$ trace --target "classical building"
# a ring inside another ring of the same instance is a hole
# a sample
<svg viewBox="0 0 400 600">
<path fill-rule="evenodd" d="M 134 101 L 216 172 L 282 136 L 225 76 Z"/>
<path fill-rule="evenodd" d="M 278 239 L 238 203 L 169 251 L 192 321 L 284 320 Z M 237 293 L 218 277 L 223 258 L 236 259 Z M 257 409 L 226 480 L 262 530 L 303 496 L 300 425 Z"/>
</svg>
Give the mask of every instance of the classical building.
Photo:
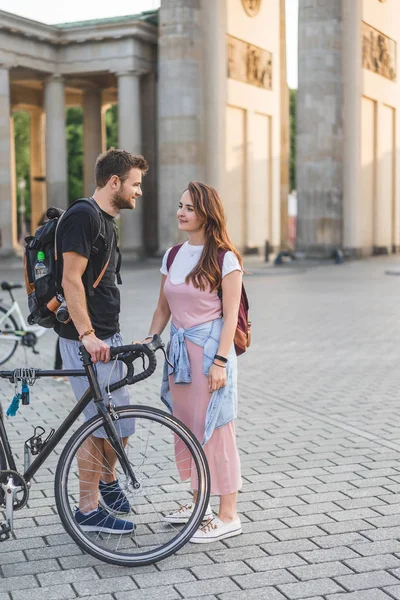
<svg viewBox="0 0 400 600">
<path fill-rule="evenodd" d="M 88 196 L 94 191 L 93 170 L 95 158 L 105 147 L 104 113 L 111 104 L 118 103 L 118 147 L 146 155 L 151 168 L 144 182 L 144 197 L 133 212 L 124 211 L 121 217 L 122 248 L 136 254 L 159 252 L 178 240 L 175 214 L 180 196 L 190 180 L 202 180 L 216 187 L 223 197 L 233 240 L 243 251 L 262 252 L 267 241 L 271 249 L 279 249 L 287 227 L 281 203 L 287 193 L 288 115 L 281 116 L 281 104 L 287 111 L 287 94 L 284 43 L 285 37 L 284 0 L 162 0 L 160 9 L 132 16 L 49 26 L 0 11 L 0 253 L 12 252 L 17 246 L 17 220 L 13 124 L 12 111 L 25 110 L 31 114 L 31 205 L 33 230 L 47 205 L 66 207 L 68 202 L 65 107 L 83 106 L 84 192 Z"/>
<path fill-rule="evenodd" d="M 399 161 L 400 139 L 400 85 L 399 76 L 400 4 L 399 0 L 300 0 L 299 13 L 299 85 L 297 103 L 297 150 L 298 248 L 312 255 L 327 255 L 341 247 L 348 256 L 357 256 L 395 252 L 400 249 L 400 176 Z"/>
</svg>

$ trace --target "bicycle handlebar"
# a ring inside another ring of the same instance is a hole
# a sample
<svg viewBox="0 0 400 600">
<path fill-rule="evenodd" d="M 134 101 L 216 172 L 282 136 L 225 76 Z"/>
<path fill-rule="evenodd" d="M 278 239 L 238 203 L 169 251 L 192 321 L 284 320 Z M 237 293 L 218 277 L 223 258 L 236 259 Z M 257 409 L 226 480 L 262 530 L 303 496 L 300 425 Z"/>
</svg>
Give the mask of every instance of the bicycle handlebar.
<svg viewBox="0 0 400 600">
<path fill-rule="evenodd" d="M 110 354 L 113 359 L 117 357 L 126 364 L 128 370 L 126 376 L 121 380 L 110 385 L 110 391 L 114 391 L 126 385 L 130 385 L 146 379 L 154 373 L 157 365 L 155 354 L 157 350 L 162 349 L 165 354 L 164 345 L 159 335 L 155 335 L 151 341 L 145 344 L 140 343 L 114 347 L 110 347 Z M 33 369 L 35 373 L 35 378 L 48 377 L 61 374 L 68 376 L 85 376 L 85 370 L 74 370 L 52 371 Z M 137 375 L 134 375 L 133 362 L 143 354 L 147 356 L 149 363 L 146 369 Z M 0 371 L 0 378 L 10 379 L 8 380 L 14 383 L 15 371 Z"/>
<path fill-rule="evenodd" d="M 127 365 L 128 371 L 126 377 L 118 382 L 110 385 L 110 392 L 114 391 L 126 385 L 131 385 L 148 378 L 153 374 L 156 368 L 157 364 L 155 353 L 158 349 L 164 349 L 164 344 L 159 335 L 155 335 L 149 343 L 143 344 L 133 344 L 114 347 L 110 347 L 110 354 L 112 358 L 118 357 Z M 133 366 L 133 362 L 140 354 L 144 354 L 148 357 L 149 363 L 146 369 L 137 375 L 134 375 Z"/>
</svg>

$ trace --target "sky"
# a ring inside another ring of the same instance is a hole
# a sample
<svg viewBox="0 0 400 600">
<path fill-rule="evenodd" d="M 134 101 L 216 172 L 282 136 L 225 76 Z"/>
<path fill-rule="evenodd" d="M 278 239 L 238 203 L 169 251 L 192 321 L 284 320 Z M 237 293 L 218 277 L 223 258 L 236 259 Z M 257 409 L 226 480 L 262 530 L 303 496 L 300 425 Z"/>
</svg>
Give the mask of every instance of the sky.
<svg viewBox="0 0 400 600">
<path fill-rule="evenodd" d="M 161 0 L 117 0 L 113 2 L 102 2 L 91 0 L 69 0 L 63 3 L 52 0 L 0 0 L 0 10 L 14 13 L 27 18 L 49 24 L 60 23 L 135 14 L 147 10 L 158 8 Z M 297 89 L 297 34 L 298 0 L 286 0 L 287 53 L 287 76 L 289 87 Z"/>
</svg>

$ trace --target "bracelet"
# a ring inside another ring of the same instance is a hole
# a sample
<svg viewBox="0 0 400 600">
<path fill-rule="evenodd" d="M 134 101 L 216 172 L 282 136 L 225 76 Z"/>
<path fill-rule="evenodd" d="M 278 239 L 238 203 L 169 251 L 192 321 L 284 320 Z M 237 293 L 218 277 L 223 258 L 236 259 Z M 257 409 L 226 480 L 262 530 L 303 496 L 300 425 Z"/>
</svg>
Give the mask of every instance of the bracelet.
<svg viewBox="0 0 400 600">
<path fill-rule="evenodd" d="M 82 338 L 89 335 L 96 332 L 95 331 L 93 328 L 86 331 L 82 334 L 78 336 L 78 340 L 81 341 L 82 341 Z"/>
<path fill-rule="evenodd" d="M 214 360 L 216 359 L 226 364 L 228 361 L 228 359 L 217 354 L 214 356 Z"/>
<path fill-rule="evenodd" d="M 213 364 L 221 368 L 226 368 L 226 365 L 221 365 L 215 362 L 213 362 Z"/>
<path fill-rule="evenodd" d="M 150 335 L 146 337 L 145 340 L 152 339 L 153 339 L 153 335 Z"/>
</svg>

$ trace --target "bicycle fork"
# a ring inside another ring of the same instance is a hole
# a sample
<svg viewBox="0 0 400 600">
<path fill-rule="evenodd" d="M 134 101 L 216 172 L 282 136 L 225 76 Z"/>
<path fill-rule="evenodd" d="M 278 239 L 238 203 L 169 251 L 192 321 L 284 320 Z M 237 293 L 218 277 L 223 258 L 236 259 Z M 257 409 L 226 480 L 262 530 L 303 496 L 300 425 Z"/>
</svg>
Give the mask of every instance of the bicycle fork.
<svg viewBox="0 0 400 600">
<path fill-rule="evenodd" d="M 107 434 L 108 439 L 120 462 L 123 471 L 128 481 L 131 481 L 133 489 L 137 490 L 142 486 L 137 479 L 127 456 L 121 440 L 117 432 L 113 420 L 118 420 L 118 416 L 111 406 L 110 413 L 103 402 L 99 402 L 97 405 L 98 410 L 104 418 L 104 428 Z"/>
</svg>

